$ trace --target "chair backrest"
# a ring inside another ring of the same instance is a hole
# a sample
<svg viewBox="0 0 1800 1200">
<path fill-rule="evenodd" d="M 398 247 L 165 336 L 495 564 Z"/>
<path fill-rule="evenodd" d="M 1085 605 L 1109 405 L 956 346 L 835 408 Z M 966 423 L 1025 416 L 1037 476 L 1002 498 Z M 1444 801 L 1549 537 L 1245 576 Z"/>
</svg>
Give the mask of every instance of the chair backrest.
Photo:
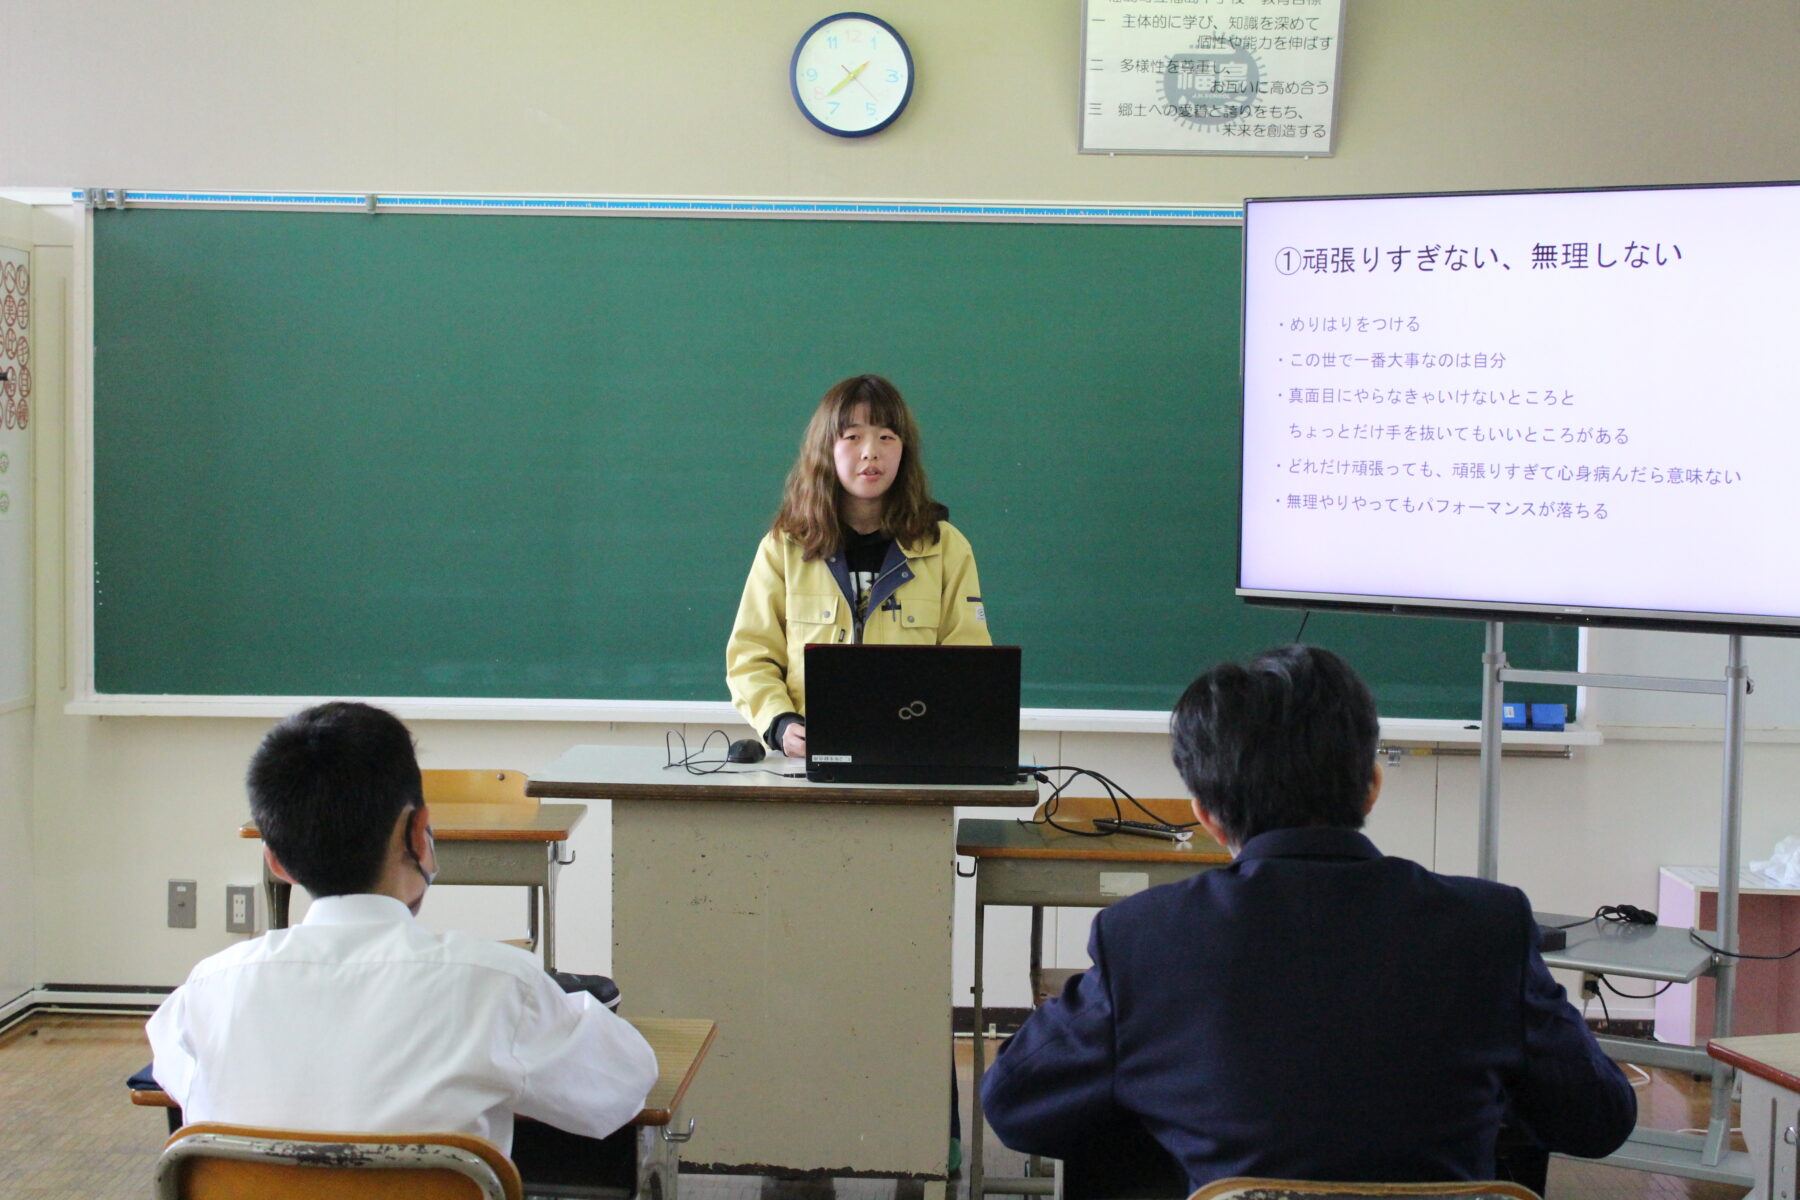
<svg viewBox="0 0 1800 1200">
<path fill-rule="evenodd" d="M 452 804 L 512 804 L 537 806 L 537 798 L 526 796 L 525 788 L 528 778 L 524 772 L 508 770 L 426 769 L 421 771 L 424 801 L 429 805 Z"/>
<path fill-rule="evenodd" d="M 1501 1181 L 1469 1181 L 1434 1183 L 1384 1183 L 1320 1182 L 1239 1177 L 1215 1181 L 1194 1192 L 1189 1200 L 1377 1200 L 1397 1196 L 1430 1197 L 1455 1197 L 1464 1200 L 1541 1200 L 1537 1193 L 1516 1183 Z"/>
<path fill-rule="evenodd" d="M 397 1195 L 413 1200 L 523 1200 L 518 1169 L 491 1141 L 457 1133 L 360 1134 L 294 1131 L 199 1122 L 173 1133 L 157 1165 L 155 1180 L 157 1200 L 234 1200 L 252 1196 L 262 1200 L 386 1200 Z"/>
</svg>

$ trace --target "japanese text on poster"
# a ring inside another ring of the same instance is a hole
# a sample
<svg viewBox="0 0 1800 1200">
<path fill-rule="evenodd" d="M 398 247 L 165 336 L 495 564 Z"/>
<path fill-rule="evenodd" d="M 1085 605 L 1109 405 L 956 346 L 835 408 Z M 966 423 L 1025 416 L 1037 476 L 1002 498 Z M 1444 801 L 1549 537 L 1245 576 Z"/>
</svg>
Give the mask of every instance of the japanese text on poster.
<svg viewBox="0 0 1800 1200">
<path fill-rule="evenodd" d="M 1083 152 L 1297 155 L 1328 155 L 1332 153 L 1342 27 L 1342 0 L 1084 0 L 1080 147 Z"/>
</svg>

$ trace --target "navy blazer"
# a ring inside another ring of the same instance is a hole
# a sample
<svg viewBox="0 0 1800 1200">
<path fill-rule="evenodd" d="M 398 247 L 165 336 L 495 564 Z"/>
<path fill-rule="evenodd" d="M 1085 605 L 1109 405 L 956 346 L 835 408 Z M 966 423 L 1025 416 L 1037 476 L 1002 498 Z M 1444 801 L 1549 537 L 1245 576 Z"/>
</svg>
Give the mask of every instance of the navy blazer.
<svg viewBox="0 0 1800 1200">
<path fill-rule="evenodd" d="M 1089 946 L 1094 965 L 1031 1016 L 997 1056 L 980 1089 L 986 1116 L 1004 1143 L 1018 1150 L 1067 1158 L 1102 1154 L 1124 1124 L 1141 1123 L 1185 1168 L 1192 1187 L 1236 1175 L 1328 1180 L 1411 1181 L 1493 1178 L 1497 1135 L 1503 1118 L 1553 1150 L 1596 1158 L 1620 1146 L 1636 1122 L 1636 1097 L 1619 1068 L 1606 1058 L 1537 951 L 1535 921 L 1522 891 L 1492 882 L 1439 875 L 1405 859 L 1383 856 L 1364 835 L 1343 828 L 1277 830 L 1248 840 L 1232 865 L 1138 894 L 1096 917 Z"/>
</svg>

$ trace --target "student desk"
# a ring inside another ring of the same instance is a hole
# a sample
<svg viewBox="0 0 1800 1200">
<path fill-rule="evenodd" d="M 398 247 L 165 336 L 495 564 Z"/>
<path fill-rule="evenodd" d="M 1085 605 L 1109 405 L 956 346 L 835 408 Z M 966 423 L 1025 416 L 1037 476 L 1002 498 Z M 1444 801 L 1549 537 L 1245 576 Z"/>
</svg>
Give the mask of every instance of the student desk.
<svg viewBox="0 0 1800 1200">
<path fill-rule="evenodd" d="M 630 1020 L 650 1045 L 658 1062 L 658 1077 L 632 1125 L 638 1130 L 635 1138 L 637 1183 L 634 1195 L 645 1200 L 678 1200 L 679 1147 L 695 1132 L 696 1122 L 690 1118 L 685 1129 L 679 1128 L 678 1113 L 702 1060 L 706 1057 L 717 1030 L 716 1022 L 704 1019 L 646 1018 Z M 165 1092 L 152 1088 L 134 1088 L 129 1092 L 132 1104 L 171 1109 L 175 1107 Z M 527 1190 L 533 1194 L 543 1194 L 528 1181 Z"/>
<path fill-rule="evenodd" d="M 530 795 L 613 801 L 613 970 L 635 1013 L 715 1012 L 725 1031 L 715 1063 L 695 1092 L 708 1117 L 702 1156 L 713 1171 L 782 1174 L 821 1169 L 920 1178 L 939 1197 L 946 1177 L 949 1124 L 953 807 L 1035 804 L 1035 783 L 994 786 L 823 785 L 781 775 L 803 767 L 783 756 L 697 776 L 669 766 L 661 749 L 586 746 L 531 774 Z"/>
<path fill-rule="evenodd" d="M 1756 1184 L 1748 1200 L 1793 1200 L 1800 1195 L 1800 1053 L 1800 1034 L 1774 1034 L 1713 1039 L 1708 1044 L 1709 1055 L 1738 1069 L 1742 1085 L 1741 1121 Z"/>
<path fill-rule="evenodd" d="M 430 807 L 440 873 L 435 882 L 442 884 L 526 886 L 533 889 L 531 933 L 538 935 L 541 902 L 541 950 L 546 970 L 555 968 L 555 880 L 560 864 L 558 849 L 586 814 L 584 804 L 539 804 L 535 806 L 492 804 L 438 804 Z M 275 877 L 264 863 L 263 882 L 268 905 L 270 929 L 288 927 L 291 885 Z M 238 830 L 241 838 L 261 838 L 255 823 L 246 823 Z"/>
<path fill-rule="evenodd" d="M 983 1000 L 985 909 L 993 904 L 1031 907 L 1030 970 L 1034 997 L 1057 991 L 1056 981 L 1075 972 L 1051 972 L 1042 967 L 1043 907 L 1105 907 L 1154 885 L 1180 881 L 1204 870 L 1231 863 L 1231 853 L 1196 828 L 1191 842 L 1176 843 L 1126 834 L 1095 837 L 1066 832 L 1046 824 L 1024 824 L 1015 820 L 967 819 L 957 824 L 956 853 L 975 859 L 974 987 L 972 1001 L 974 1031 L 973 1095 L 966 1101 L 970 1197 L 981 1200 L 986 1190 L 1011 1194 L 1049 1193 L 1053 1187 L 1050 1177 L 995 1179 L 984 1185 L 982 1163 L 985 1132 L 979 1094 L 985 1063 Z M 1091 833 L 1093 817 L 1115 814 L 1111 800 L 1062 798 L 1055 814 L 1056 822 Z M 1194 819 L 1186 801 L 1141 801 L 1165 822 L 1186 824 Z M 1126 801 L 1119 805 L 1126 819 L 1150 819 Z"/>
</svg>

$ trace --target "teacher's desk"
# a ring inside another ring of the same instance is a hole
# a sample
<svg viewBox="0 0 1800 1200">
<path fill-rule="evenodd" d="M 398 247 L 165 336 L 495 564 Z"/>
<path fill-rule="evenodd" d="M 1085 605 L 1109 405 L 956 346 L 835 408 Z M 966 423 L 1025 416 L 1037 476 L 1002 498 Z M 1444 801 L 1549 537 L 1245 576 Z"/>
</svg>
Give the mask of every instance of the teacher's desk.
<svg viewBox="0 0 1800 1200">
<path fill-rule="evenodd" d="M 943 1194 L 949 1138 L 953 816 L 955 806 L 1029 806 L 1037 800 L 1035 783 L 995 786 L 818 784 L 787 775 L 804 771 L 800 762 L 780 757 L 699 775 L 671 766 L 662 750 L 583 745 L 533 775 L 528 791 L 536 796 L 613 801 L 613 972 L 636 1014 L 715 1013 L 722 1027 L 713 1065 L 694 1093 L 709 1122 L 691 1156 L 719 1172 L 786 1174 L 823 1170 L 909 1177 L 925 1183 L 927 1200 Z"/>
</svg>

